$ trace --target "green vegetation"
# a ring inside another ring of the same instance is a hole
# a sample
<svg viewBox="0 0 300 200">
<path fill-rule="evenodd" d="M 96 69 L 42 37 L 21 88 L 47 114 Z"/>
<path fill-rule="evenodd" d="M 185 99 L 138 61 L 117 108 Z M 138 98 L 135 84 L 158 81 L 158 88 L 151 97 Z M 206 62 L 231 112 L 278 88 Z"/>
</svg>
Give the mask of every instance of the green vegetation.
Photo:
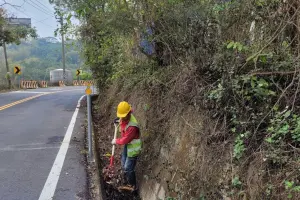
<svg viewBox="0 0 300 200">
<path fill-rule="evenodd" d="M 12 73 L 14 66 L 20 66 L 22 70 L 22 75 L 20 76 L 26 80 L 49 80 L 50 76 L 49 71 L 55 69 L 62 68 L 62 62 L 61 43 L 55 38 L 37 38 L 36 31 L 35 29 L 22 27 L 13 27 L 8 25 L 5 20 L 6 15 L 4 10 L 0 9 L 0 55 L 3 56 L 0 63 L 0 85 L 7 85 L 6 79 L 12 79 L 14 83 L 18 77 Z M 66 68 L 72 70 L 72 71 L 76 80 L 75 71 L 79 68 L 84 69 L 80 79 L 92 79 L 89 70 L 85 70 L 85 66 L 81 58 L 80 53 L 81 43 L 75 40 L 68 39 L 66 42 Z M 10 75 L 7 73 L 2 45 L 4 41 L 6 44 Z"/>
<path fill-rule="evenodd" d="M 300 186 L 296 186 L 294 182 L 295 181 L 285 181 L 285 186 L 286 190 L 290 191 L 289 192 L 288 197 L 290 200 L 293 196 L 292 192 L 298 192 L 299 194 L 300 190 Z"/>
<path fill-rule="evenodd" d="M 234 177 L 232 181 L 232 185 L 235 187 L 239 187 L 237 188 L 241 187 L 242 183 L 239 179 L 239 177 L 235 176 L 237 177 Z"/>
<path fill-rule="evenodd" d="M 3 46 L 3 43 L 9 44 L 13 43 L 18 44 L 20 44 L 22 39 L 35 38 L 37 37 L 36 30 L 32 28 L 29 28 L 21 26 L 11 26 L 6 22 L 5 18 L 7 18 L 6 12 L 4 9 L 0 8 L 0 46 Z"/>
<path fill-rule="evenodd" d="M 5 10 L 2 8 L 0 8 L 0 47 L 6 48 L 4 47 L 7 46 L 5 45 L 14 43 L 15 44 L 20 44 L 22 40 L 30 38 L 36 38 L 37 36 L 36 31 L 35 29 L 22 26 L 13 26 L 7 23 L 6 18 L 8 17 Z M 5 72 L 5 76 L 1 78 L 3 79 L 3 78 L 7 79 L 8 83 L 8 87 L 11 88 L 11 74 Z"/>
<path fill-rule="evenodd" d="M 104 91 L 107 86 L 114 83 L 123 83 L 117 86 L 126 91 L 139 90 L 156 91 L 160 95 L 178 102 L 181 106 L 194 105 L 196 110 L 209 110 L 211 117 L 221 119 L 226 126 L 226 140 L 232 141 L 233 159 L 231 166 L 240 170 L 232 171 L 234 177 L 241 177 L 232 181 L 235 188 L 243 183 L 244 194 L 251 190 L 252 199 L 264 199 L 267 195 L 271 199 L 278 199 L 287 194 L 292 198 L 299 199 L 298 186 L 289 184 L 283 192 L 284 179 L 289 173 L 289 180 L 297 181 L 300 177 L 295 171 L 300 170 L 299 160 L 300 136 L 300 111 L 299 90 L 300 82 L 299 67 L 300 38 L 299 29 L 300 7 L 296 0 L 281 1 L 277 0 L 217 1 L 210 0 L 118 1 L 98 1 L 94 0 L 80 1 L 65 0 L 53 2 L 58 7 L 68 7 L 70 12 L 65 14 L 66 18 L 71 13 L 84 22 L 79 28 L 86 65 L 90 67 L 98 82 L 99 91 Z M 255 182 L 247 182 L 243 174 L 245 168 L 256 162 L 256 173 L 263 177 Z M 261 185 L 257 191 L 252 191 L 252 186 Z M 239 194 L 229 191 L 232 195 Z"/>
<path fill-rule="evenodd" d="M 15 66 L 17 65 L 22 67 L 22 78 L 29 80 L 50 80 L 50 70 L 62 68 L 62 64 L 61 43 L 59 42 L 53 43 L 48 41 L 50 38 L 39 38 L 32 40 L 28 41 L 24 41 L 18 45 L 13 44 L 7 46 L 7 52 L 9 60 L 10 70 L 12 73 L 14 65 Z M 72 44 L 70 40 L 67 45 L 66 52 L 66 69 L 70 69 L 74 74 L 74 78 L 76 69 L 84 67 L 80 57 L 80 53 L 77 48 L 78 44 Z M 3 61 L 0 65 L 0 74 L 3 74 L 2 80 L 4 78 L 4 74 L 6 74 L 6 69 Z M 88 74 L 86 70 L 83 70 L 83 75 L 79 78 L 84 79 L 88 79 L 91 77 L 89 72 Z M 3 50 L 0 50 L 0 54 L 4 55 L 3 54 Z"/>
</svg>

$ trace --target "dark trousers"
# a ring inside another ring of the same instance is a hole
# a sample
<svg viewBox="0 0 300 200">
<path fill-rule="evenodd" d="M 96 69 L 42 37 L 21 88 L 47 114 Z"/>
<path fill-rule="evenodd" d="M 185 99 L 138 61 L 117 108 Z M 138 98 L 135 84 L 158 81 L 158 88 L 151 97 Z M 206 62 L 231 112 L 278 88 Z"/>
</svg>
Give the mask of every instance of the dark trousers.
<svg viewBox="0 0 300 200">
<path fill-rule="evenodd" d="M 124 170 L 126 182 L 131 185 L 134 186 L 136 186 L 136 181 L 135 168 L 137 160 L 138 157 L 127 157 L 127 145 L 125 145 L 123 151 L 121 161 L 123 170 Z"/>
</svg>

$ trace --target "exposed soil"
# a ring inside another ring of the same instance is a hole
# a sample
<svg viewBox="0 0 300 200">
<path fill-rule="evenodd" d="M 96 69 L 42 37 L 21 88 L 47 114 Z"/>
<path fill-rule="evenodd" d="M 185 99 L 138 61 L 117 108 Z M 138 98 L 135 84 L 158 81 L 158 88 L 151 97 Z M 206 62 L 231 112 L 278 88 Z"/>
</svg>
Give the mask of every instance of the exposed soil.
<svg viewBox="0 0 300 200">
<path fill-rule="evenodd" d="M 103 118 L 105 113 L 100 114 L 97 112 L 97 108 L 95 99 L 93 99 L 93 119 L 94 129 L 96 141 L 96 149 L 98 158 L 98 162 L 100 176 L 102 187 L 103 198 L 107 200 L 138 200 L 140 199 L 137 193 L 125 192 L 119 192 L 117 187 L 122 185 L 122 178 L 121 161 L 120 163 L 121 157 L 121 147 L 117 147 L 116 150 L 113 174 L 113 176 L 110 180 L 109 184 L 106 182 L 107 178 L 103 177 L 105 169 L 109 166 L 109 160 L 112 148 L 111 141 L 113 137 L 114 132 L 113 125 L 110 121 Z"/>
<path fill-rule="evenodd" d="M 122 193 L 117 190 L 114 186 L 104 183 L 105 194 L 107 198 L 107 199 L 112 200 L 137 200 L 141 199 L 137 196 L 138 195 L 132 194 L 129 192 L 124 192 Z"/>
<path fill-rule="evenodd" d="M 137 164 L 137 179 L 140 189 L 140 195 L 143 199 L 152 200 L 169 198 L 178 199 L 200 199 L 203 197 L 213 200 L 222 200 L 227 198 L 226 191 L 232 189 L 224 187 L 231 181 L 232 169 L 229 163 L 231 163 L 230 148 L 230 138 L 223 138 L 223 130 L 226 125 L 222 124 L 222 120 L 214 121 L 209 118 L 207 113 L 191 105 L 187 105 L 178 97 L 171 93 L 167 95 L 158 85 L 154 88 L 145 90 L 141 89 L 130 92 L 125 90 L 121 92 L 121 87 L 114 85 L 100 95 L 97 101 L 94 101 L 94 110 L 93 114 L 95 131 L 97 139 L 98 149 L 100 159 L 101 169 L 109 165 L 109 157 L 104 156 L 111 152 L 111 141 L 113 137 L 114 127 L 112 122 L 116 115 L 116 108 L 119 102 L 124 100 L 129 102 L 132 106 L 134 110 L 134 114 L 137 118 L 141 127 L 143 143 L 143 151 Z M 121 179 L 119 176 L 112 186 L 105 184 L 104 185 L 107 196 L 111 195 L 111 199 L 133 199 L 133 196 L 124 196 L 114 189 L 121 184 Z M 121 149 L 119 146 L 116 150 L 115 163 L 117 174 L 121 174 L 120 167 L 120 159 Z"/>
</svg>

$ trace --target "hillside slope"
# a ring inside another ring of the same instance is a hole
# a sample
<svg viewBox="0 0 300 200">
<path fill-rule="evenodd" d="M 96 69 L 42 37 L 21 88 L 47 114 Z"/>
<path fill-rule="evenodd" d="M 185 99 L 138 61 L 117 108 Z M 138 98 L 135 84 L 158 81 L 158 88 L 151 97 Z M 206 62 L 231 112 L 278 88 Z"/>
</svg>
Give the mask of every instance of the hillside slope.
<svg viewBox="0 0 300 200">
<path fill-rule="evenodd" d="M 300 6 L 298 0 L 252 0 L 232 1 L 204 0 L 186 1 L 182 0 L 162 1 L 140 1 L 96 2 L 91 0 L 84 3 L 65 0 L 56 5 L 70 7 L 85 23 L 81 26 L 80 33 L 84 42 L 84 52 L 87 63 L 97 79 L 100 95 L 98 107 L 99 119 L 99 146 L 103 143 L 109 143 L 110 137 L 107 133 L 111 131 L 109 124 L 113 120 L 118 101 L 127 100 L 131 103 L 142 126 L 144 145 L 144 150 L 138 166 L 142 197 L 146 199 L 171 197 L 178 199 L 300 199 L 299 157 L 300 139 L 300 104 L 299 97 L 300 75 L 299 56 L 300 34 L 299 30 Z M 98 149 L 103 152 L 108 150 Z"/>
</svg>

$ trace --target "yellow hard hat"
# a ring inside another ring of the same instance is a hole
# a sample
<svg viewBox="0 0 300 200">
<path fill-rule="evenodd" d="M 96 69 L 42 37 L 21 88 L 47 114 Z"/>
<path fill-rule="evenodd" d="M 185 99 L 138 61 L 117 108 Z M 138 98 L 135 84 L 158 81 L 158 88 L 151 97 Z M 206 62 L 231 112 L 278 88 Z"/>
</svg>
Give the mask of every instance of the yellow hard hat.
<svg viewBox="0 0 300 200">
<path fill-rule="evenodd" d="M 128 102 L 122 101 L 124 102 L 120 102 L 117 108 L 117 117 L 122 118 L 126 117 L 129 112 L 131 111 L 131 107 Z"/>
</svg>

